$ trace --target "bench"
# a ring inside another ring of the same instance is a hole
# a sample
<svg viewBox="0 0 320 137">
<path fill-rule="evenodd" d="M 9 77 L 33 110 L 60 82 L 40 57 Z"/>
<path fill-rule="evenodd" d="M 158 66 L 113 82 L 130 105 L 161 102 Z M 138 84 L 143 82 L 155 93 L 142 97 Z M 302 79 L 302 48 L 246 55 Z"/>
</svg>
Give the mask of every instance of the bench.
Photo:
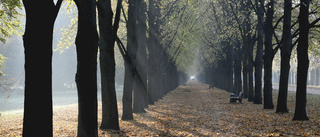
<svg viewBox="0 0 320 137">
<path fill-rule="evenodd" d="M 240 92 L 238 96 L 235 94 L 233 92 L 230 96 L 230 103 L 236 103 L 237 101 L 238 100 L 240 104 L 242 104 L 242 100 L 243 92 Z"/>
<path fill-rule="evenodd" d="M 214 84 L 210 84 L 209 87 L 209 89 L 214 89 Z"/>
</svg>

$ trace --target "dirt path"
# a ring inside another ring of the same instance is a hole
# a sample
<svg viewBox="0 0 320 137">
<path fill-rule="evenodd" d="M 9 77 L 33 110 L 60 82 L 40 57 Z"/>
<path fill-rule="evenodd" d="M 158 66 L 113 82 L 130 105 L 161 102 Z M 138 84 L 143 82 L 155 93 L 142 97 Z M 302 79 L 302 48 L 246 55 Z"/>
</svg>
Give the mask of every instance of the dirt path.
<svg viewBox="0 0 320 137">
<path fill-rule="evenodd" d="M 315 96 L 309 97 L 308 110 L 310 121 L 291 121 L 294 109 L 294 95 L 289 93 L 288 102 L 290 113 L 284 114 L 276 114 L 274 110 L 267 110 L 263 109 L 263 105 L 256 105 L 243 99 L 243 104 L 229 104 L 229 97 L 230 93 L 216 88 L 208 90 L 209 85 L 195 82 L 190 82 L 185 86 L 181 86 L 167 95 L 161 100 L 150 106 L 145 114 L 134 114 L 136 120 L 127 122 L 121 121 L 122 135 L 133 136 L 281 136 L 279 135 L 290 136 L 311 135 L 316 136 L 320 136 L 320 117 L 319 106 L 320 96 Z M 276 104 L 276 95 L 274 93 L 274 104 Z"/>
<path fill-rule="evenodd" d="M 289 113 L 283 114 L 276 114 L 274 110 L 267 110 L 263 109 L 263 105 L 256 105 L 243 99 L 243 104 L 229 104 L 229 97 L 230 93 L 216 88 L 208 90 L 208 85 L 191 81 L 185 86 L 181 86 L 169 93 L 153 105 L 149 105 L 149 109 L 146 109 L 147 113 L 138 114 L 134 114 L 134 120 L 128 121 L 120 121 L 121 132 L 103 131 L 99 130 L 99 136 L 281 136 L 320 136 L 320 96 L 308 94 L 308 99 L 307 110 L 310 121 L 292 121 L 295 99 L 294 94 L 289 93 L 288 100 Z M 53 123 L 54 136 L 76 136 L 77 124 L 77 105 L 73 105 L 55 109 Z M 21 136 L 22 130 L 22 116 L 0 117 L 0 136 Z M 99 125 L 101 120 L 101 104 L 99 104 Z M 122 107 L 120 102 L 118 102 L 120 112 L 120 120 Z M 274 104 L 276 104 L 277 94 L 274 93 Z"/>
</svg>

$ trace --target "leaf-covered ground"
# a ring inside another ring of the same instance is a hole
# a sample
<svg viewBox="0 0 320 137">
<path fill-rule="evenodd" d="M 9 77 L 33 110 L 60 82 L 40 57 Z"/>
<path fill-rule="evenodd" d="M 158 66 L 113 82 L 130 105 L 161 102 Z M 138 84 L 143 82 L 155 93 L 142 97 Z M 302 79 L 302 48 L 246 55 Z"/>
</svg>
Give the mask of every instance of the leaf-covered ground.
<svg viewBox="0 0 320 137">
<path fill-rule="evenodd" d="M 310 121 L 292 121 L 295 103 L 295 94 L 289 92 L 288 105 L 290 112 L 285 114 L 278 114 L 273 110 L 267 110 L 263 109 L 263 105 L 256 105 L 243 99 L 243 104 L 229 104 L 229 97 L 230 93 L 215 88 L 209 90 L 207 85 L 195 82 L 190 82 L 185 86 L 181 86 L 168 94 L 162 99 L 155 103 L 155 105 L 151 105 L 146 109 L 147 113 L 139 114 L 134 114 L 135 119 L 130 121 L 120 121 L 121 132 L 103 131 L 99 130 L 99 136 L 282 136 L 320 136 L 320 95 L 308 95 L 307 111 Z M 71 105 L 67 106 L 54 108 L 54 136 L 76 136 L 77 124 L 77 105 Z M 21 136 L 22 128 L 22 115 L 3 116 L 0 116 L 0 136 Z M 274 91 L 274 103 L 276 106 L 277 93 Z M 101 121 L 101 112 L 99 115 L 99 121 Z M 121 110 L 121 103 L 119 103 L 119 110 Z"/>
</svg>

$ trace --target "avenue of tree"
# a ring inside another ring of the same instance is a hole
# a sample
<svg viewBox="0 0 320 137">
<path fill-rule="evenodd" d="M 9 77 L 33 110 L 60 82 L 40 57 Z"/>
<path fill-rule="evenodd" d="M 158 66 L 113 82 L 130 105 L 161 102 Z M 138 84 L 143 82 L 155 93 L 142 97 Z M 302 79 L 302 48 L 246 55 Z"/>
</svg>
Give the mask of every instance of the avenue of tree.
<svg viewBox="0 0 320 137">
<path fill-rule="evenodd" d="M 184 85 L 191 75 L 196 75 L 198 80 L 233 93 L 244 92 L 244 97 L 255 104 L 263 104 L 264 109 L 274 109 L 272 97 L 272 78 L 275 58 L 280 58 L 280 69 L 279 94 L 275 112 L 282 113 L 288 113 L 287 100 L 290 65 L 290 59 L 296 54 L 297 60 L 296 106 L 293 120 L 308 120 L 306 108 L 306 93 L 309 64 L 309 55 L 319 55 L 319 46 L 320 9 L 319 0 L 286 0 L 282 1 L 268 0 L 227 0 L 223 1 L 215 0 L 124 0 L 56 0 L 23 0 L 21 4 L 20 0 L 0 1 L 0 24 L 4 26 L 0 28 L 0 41 L 4 43 L 8 37 L 14 34 L 20 34 L 22 30 L 18 10 L 24 6 L 26 19 L 23 41 L 25 52 L 25 100 L 23 126 L 23 136 L 31 136 L 35 133 L 45 136 L 52 136 L 52 62 L 53 46 L 52 41 L 54 24 L 62 4 L 68 4 L 68 7 L 76 6 L 77 17 L 71 21 L 77 26 L 73 33 L 67 32 L 60 45 L 62 49 L 75 43 L 77 56 L 77 71 L 75 77 L 78 94 L 78 136 L 98 136 L 97 105 L 97 68 L 99 64 L 101 72 L 102 119 L 100 127 L 103 130 L 120 130 L 115 86 L 116 56 L 122 56 L 125 71 L 122 102 L 123 107 L 121 120 L 134 120 L 133 113 L 144 113 L 149 104 L 153 104 L 179 85 Z M 5 57 L 0 54 L 0 68 L 2 67 Z M 0 76 L 4 74 L 0 70 Z M 75 38 L 74 42 L 69 40 Z"/>
</svg>

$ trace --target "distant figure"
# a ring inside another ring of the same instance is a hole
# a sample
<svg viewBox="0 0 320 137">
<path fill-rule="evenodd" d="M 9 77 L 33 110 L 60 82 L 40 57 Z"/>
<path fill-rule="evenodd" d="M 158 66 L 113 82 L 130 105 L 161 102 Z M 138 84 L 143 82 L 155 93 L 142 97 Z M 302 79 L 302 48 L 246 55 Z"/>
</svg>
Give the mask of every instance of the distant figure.
<svg viewBox="0 0 320 137">
<path fill-rule="evenodd" d="M 209 87 L 209 89 L 214 89 L 214 84 L 211 84 Z"/>
</svg>

